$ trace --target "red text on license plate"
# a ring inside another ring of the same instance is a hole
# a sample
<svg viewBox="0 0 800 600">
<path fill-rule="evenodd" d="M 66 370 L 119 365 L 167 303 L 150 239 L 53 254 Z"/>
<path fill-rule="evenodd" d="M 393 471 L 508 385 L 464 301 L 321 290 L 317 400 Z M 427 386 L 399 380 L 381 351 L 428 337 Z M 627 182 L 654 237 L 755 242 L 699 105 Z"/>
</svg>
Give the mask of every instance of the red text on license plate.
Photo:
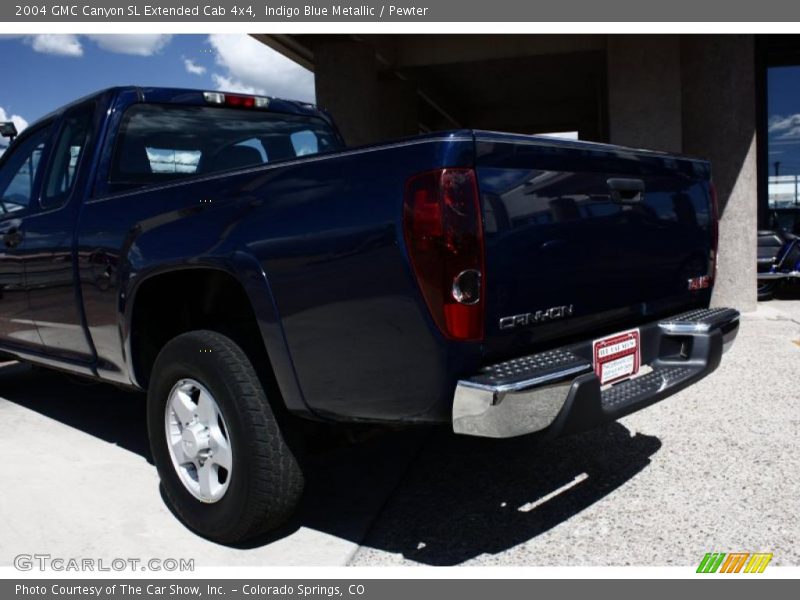
<svg viewBox="0 0 800 600">
<path fill-rule="evenodd" d="M 593 341 L 593 360 L 594 370 L 602 385 L 622 380 L 638 373 L 641 361 L 640 346 L 640 333 L 638 329 L 633 329 Z"/>
</svg>

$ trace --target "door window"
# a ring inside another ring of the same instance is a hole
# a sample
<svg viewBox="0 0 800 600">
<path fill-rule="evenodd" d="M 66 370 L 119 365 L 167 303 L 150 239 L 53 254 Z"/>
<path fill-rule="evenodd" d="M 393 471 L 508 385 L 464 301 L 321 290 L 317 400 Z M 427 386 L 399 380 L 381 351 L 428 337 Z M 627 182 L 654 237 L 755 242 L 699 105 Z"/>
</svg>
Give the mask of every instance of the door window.
<svg viewBox="0 0 800 600">
<path fill-rule="evenodd" d="M 800 88 L 800 66 L 793 65 L 768 68 L 767 74 L 767 173 L 768 205 L 769 211 L 766 226 L 771 229 L 779 229 L 800 235 L 800 104 L 797 99 Z"/>
<path fill-rule="evenodd" d="M 42 156 L 49 133 L 49 126 L 44 126 L 20 139 L 7 153 L 0 169 L 0 218 L 26 210 L 31 205 L 35 194 L 37 177 Z"/>
<path fill-rule="evenodd" d="M 53 152 L 53 159 L 46 180 L 44 193 L 41 201 L 43 208 L 51 208 L 59 206 L 65 203 L 73 189 L 80 160 L 89 137 L 95 107 L 92 103 L 79 107 L 72 111 L 65 117 L 63 125 Z"/>
</svg>

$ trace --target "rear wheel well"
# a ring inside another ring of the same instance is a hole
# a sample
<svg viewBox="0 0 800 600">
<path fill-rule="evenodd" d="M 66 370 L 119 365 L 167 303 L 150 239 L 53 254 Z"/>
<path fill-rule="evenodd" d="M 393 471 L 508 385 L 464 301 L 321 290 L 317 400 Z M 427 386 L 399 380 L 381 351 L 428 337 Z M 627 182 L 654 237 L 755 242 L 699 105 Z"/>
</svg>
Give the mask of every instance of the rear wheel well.
<svg viewBox="0 0 800 600">
<path fill-rule="evenodd" d="M 148 386 L 153 365 L 158 354 L 166 343 L 180 334 L 199 329 L 216 331 L 229 337 L 242 347 L 259 373 L 265 386 L 275 386 L 268 356 L 252 306 L 242 285 L 233 276 L 219 269 L 197 268 L 171 272 L 151 277 L 142 283 L 135 294 L 131 322 L 131 355 L 136 380 L 144 389 Z"/>
</svg>

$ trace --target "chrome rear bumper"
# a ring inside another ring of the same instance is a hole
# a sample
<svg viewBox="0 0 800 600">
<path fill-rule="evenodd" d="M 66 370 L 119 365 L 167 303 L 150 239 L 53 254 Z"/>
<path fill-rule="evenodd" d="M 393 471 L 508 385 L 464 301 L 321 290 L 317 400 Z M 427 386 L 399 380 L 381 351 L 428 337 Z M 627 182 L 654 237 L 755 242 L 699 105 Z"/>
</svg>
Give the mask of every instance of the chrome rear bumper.
<svg viewBox="0 0 800 600">
<path fill-rule="evenodd" d="M 488 366 L 472 377 L 459 381 L 455 389 L 452 418 L 454 431 L 459 434 L 503 438 L 545 431 L 550 435 L 584 430 L 631 413 L 666 397 L 709 374 L 718 366 L 722 354 L 729 349 L 738 332 L 739 312 L 733 309 L 720 308 L 695 310 L 640 327 L 642 363 L 648 366 L 636 377 L 602 389 L 592 367 L 592 340 Z"/>
</svg>

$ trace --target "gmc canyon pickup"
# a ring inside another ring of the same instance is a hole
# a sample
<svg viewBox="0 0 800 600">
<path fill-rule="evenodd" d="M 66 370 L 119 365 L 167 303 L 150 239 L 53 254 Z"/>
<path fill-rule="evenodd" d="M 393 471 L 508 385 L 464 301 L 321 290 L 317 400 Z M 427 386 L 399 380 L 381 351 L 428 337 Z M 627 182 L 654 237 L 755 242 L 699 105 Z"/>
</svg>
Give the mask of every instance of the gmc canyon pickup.
<svg viewBox="0 0 800 600">
<path fill-rule="evenodd" d="M 229 544 L 277 527 L 291 515 L 304 486 L 292 432 L 301 420 L 403 424 L 450 423 L 455 433 L 499 438 L 529 434 L 551 437 L 595 427 L 665 398 L 711 373 L 738 332 L 738 311 L 709 306 L 716 264 L 717 218 L 709 164 L 701 160 L 600 144 L 472 130 L 434 133 L 373 146 L 347 148 L 330 117 L 312 105 L 273 98 L 177 89 L 126 87 L 105 90 L 57 110 L 23 131 L 0 158 L 0 350 L 8 357 L 147 392 L 148 428 L 153 457 L 168 501 L 191 530 Z"/>
</svg>

